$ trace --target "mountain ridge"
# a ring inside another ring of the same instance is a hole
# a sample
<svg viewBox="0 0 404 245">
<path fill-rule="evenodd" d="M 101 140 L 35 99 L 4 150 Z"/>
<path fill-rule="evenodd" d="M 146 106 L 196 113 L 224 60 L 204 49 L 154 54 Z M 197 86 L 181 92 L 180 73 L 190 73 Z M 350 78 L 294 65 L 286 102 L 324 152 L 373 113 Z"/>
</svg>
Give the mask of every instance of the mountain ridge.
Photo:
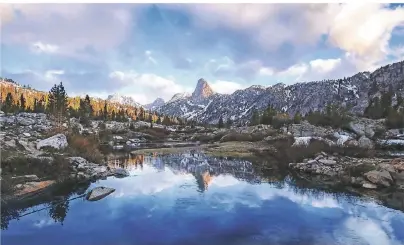
<svg viewBox="0 0 404 245">
<path fill-rule="evenodd" d="M 245 124 L 251 117 L 252 107 L 262 111 L 270 104 L 277 109 L 292 115 L 299 111 L 302 114 L 306 114 L 310 111 L 323 110 L 328 103 L 336 104 L 349 108 L 352 113 L 363 113 L 364 109 L 368 106 L 368 99 L 375 95 L 370 94 L 372 84 L 376 83 L 379 91 L 387 90 L 389 86 L 393 87 L 394 91 L 404 96 L 404 60 L 381 67 L 373 72 L 366 71 L 357 73 L 350 77 L 342 79 L 333 79 L 318 81 L 312 81 L 287 85 L 279 83 L 268 87 L 253 85 L 245 89 L 238 90 L 231 94 L 224 94 L 214 93 L 212 89 L 207 89 L 207 96 L 193 96 L 183 97 L 165 104 L 157 109 L 158 112 L 191 120 L 195 120 L 200 123 L 217 123 L 221 115 L 225 120 L 229 118 L 234 121 L 239 121 Z M 206 85 L 210 87 L 205 80 L 198 82 L 194 92 L 203 89 Z"/>
</svg>

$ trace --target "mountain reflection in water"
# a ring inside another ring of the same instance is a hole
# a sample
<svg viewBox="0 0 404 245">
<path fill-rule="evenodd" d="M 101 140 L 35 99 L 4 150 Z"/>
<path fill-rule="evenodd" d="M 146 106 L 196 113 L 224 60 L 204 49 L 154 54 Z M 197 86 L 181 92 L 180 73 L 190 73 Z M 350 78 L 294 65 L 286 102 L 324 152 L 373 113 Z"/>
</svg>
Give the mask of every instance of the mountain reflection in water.
<svg viewBox="0 0 404 245">
<path fill-rule="evenodd" d="M 327 245 L 346 244 L 393 245 L 404 244 L 404 213 L 382 206 L 371 200 L 356 197 L 339 192 L 307 188 L 300 185 L 284 171 L 275 167 L 263 169 L 257 162 L 237 159 L 208 157 L 197 152 L 190 152 L 185 154 L 157 155 L 134 155 L 110 156 L 107 164 L 126 168 L 130 173 L 130 177 L 120 179 L 113 177 L 90 184 L 72 185 L 65 185 L 52 194 L 53 199 L 49 196 L 8 209 L 2 209 L 2 244 L 199 244 L 323 244 Z M 97 186 L 113 187 L 117 190 L 109 196 L 99 201 L 91 203 L 81 199 L 66 201 L 82 194 L 87 190 Z M 17 219 L 12 219 L 24 213 L 43 208 L 53 203 L 51 207 Z"/>
</svg>

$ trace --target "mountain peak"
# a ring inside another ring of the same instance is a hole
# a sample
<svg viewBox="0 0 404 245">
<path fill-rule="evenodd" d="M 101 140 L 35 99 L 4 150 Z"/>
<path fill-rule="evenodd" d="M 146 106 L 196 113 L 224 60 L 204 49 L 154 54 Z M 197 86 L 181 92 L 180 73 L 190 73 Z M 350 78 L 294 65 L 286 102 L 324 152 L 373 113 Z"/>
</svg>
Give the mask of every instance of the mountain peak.
<svg viewBox="0 0 404 245">
<path fill-rule="evenodd" d="M 160 98 L 156 98 L 158 99 L 155 99 L 152 103 L 148 104 L 147 103 L 144 107 L 149 110 L 155 110 L 160 107 L 164 105 L 165 103 L 164 99 Z"/>
<path fill-rule="evenodd" d="M 196 87 L 193 93 L 192 94 L 192 98 L 197 100 L 206 98 L 214 94 L 214 92 L 212 89 L 209 85 L 207 81 L 202 78 L 200 78 L 197 83 Z"/>
</svg>

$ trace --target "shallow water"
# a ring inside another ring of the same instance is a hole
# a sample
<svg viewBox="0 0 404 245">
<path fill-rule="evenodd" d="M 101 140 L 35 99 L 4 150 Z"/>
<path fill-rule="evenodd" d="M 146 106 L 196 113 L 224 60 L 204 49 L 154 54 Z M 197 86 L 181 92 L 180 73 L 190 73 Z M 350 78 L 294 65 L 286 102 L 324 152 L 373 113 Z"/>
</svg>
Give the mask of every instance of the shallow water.
<svg viewBox="0 0 404 245">
<path fill-rule="evenodd" d="M 82 198 L 60 203 L 49 208 L 9 221 L 1 235 L 2 244 L 59 244 L 86 244 L 138 244 L 247 244 L 252 245 L 259 244 L 306 245 L 310 244 L 329 245 L 339 244 L 388 245 L 404 244 L 404 213 L 382 206 L 371 200 L 362 199 L 344 194 L 330 193 L 298 187 L 291 178 L 280 175 L 265 175 L 250 162 L 233 159 L 222 159 L 212 158 L 199 154 L 178 154 L 163 157 L 157 156 L 137 156 L 123 161 L 111 160 L 110 164 L 124 166 L 130 171 L 131 176 L 126 178 L 110 178 L 93 183 L 88 188 L 103 186 L 117 188 L 114 193 L 97 202 L 89 202 Z M 20 211 L 19 215 L 46 207 L 50 203 L 45 203 Z M 69 198 L 75 198 L 85 190 L 69 192 Z"/>
</svg>

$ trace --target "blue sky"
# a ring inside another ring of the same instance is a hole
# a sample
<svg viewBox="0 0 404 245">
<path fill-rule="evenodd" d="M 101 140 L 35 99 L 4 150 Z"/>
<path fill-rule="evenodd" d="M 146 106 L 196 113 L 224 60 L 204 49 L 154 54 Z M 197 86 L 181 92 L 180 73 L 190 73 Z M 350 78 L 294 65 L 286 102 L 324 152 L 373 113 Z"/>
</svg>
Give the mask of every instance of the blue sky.
<svg viewBox="0 0 404 245">
<path fill-rule="evenodd" d="M 382 65 L 402 60 L 404 56 L 404 7 L 399 5 L 353 3 L 349 4 L 203 4 L 167 4 L 163 5 L 141 4 L 71 4 L 1 5 L 1 64 L 3 77 L 7 77 L 42 90 L 49 90 L 54 83 L 63 81 L 69 95 L 87 94 L 104 98 L 109 94 L 118 93 L 131 96 L 141 103 L 149 103 L 159 96 L 168 101 L 176 92 L 192 92 L 198 79 L 205 78 L 217 92 L 227 93 L 256 84 L 267 86 L 280 82 L 287 84 L 349 76 L 359 71 L 372 70 Z"/>
</svg>

